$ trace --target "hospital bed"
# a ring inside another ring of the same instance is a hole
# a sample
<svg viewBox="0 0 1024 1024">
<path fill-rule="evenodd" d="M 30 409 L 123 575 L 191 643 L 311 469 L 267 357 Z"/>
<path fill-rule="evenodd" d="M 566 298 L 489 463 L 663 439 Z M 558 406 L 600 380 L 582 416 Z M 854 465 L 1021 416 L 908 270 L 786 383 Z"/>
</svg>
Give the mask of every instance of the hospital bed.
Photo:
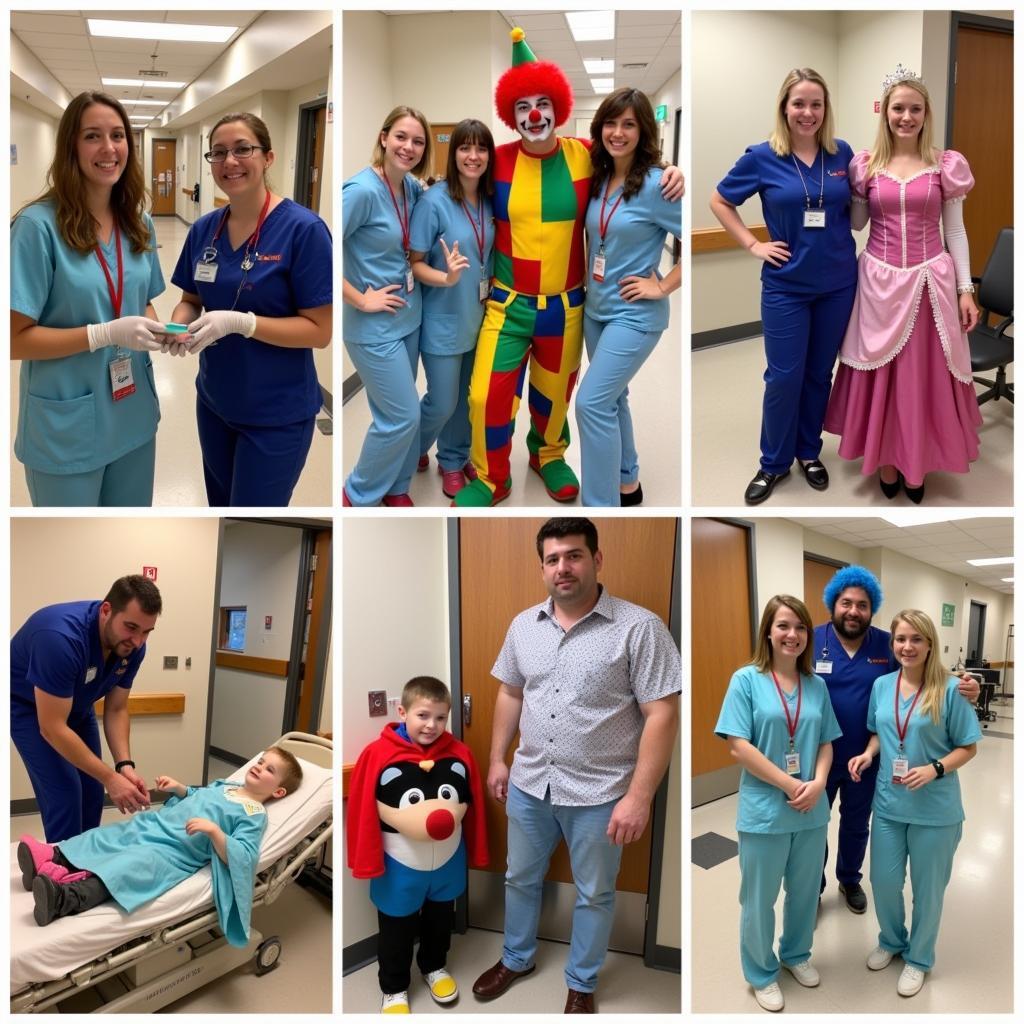
<svg viewBox="0 0 1024 1024">
<path fill-rule="evenodd" d="M 58 919 L 45 928 L 37 926 L 33 917 L 33 896 L 23 889 L 15 845 L 11 849 L 10 1012 L 150 1012 L 167 1005 L 252 959 L 258 976 L 274 968 L 281 953 L 281 941 L 252 929 L 246 948 L 229 946 L 218 926 L 212 899 L 211 868 L 207 867 L 130 915 L 111 901 L 82 914 Z M 333 830 L 332 741 L 312 735 L 291 731 L 275 742 L 301 760 L 304 776 L 302 784 L 291 795 L 267 803 L 268 827 L 261 845 L 252 909 L 271 904 L 312 860 L 322 864 Z M 240 780 L 255 758 L 231 776 Z"/>
</svg>

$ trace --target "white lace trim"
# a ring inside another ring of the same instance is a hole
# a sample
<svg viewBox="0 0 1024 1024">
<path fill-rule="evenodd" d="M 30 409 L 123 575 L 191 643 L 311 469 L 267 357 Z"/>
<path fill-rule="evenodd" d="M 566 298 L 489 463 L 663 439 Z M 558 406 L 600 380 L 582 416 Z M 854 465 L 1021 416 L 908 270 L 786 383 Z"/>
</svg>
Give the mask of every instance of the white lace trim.
<svg viewBox="0 0 1024 1024">
<path fill-rule="evenodd" d="M 906 182 L 900 182 L 900 225 L 901 247 L 901 269 L 907 269 L 907 234 L 905 202 L 906 190 Z"/>
<path fill-rule="evenodd" d="M 932 189 L 932 179 L 929 177 L 926 196 L 921 218 L 921 253 L 925 254 L 927 250 L 928 206 Z"/>
<path fill-rule="evenodd" d="M 899 267 L 893 264 L 889 264 L 882 259 L 865 250 L 861 254 L 887 270 L 905 271 L 909 273 L 922 270 L 950 255 L 944 250 L 923 262 L 910 267 Z"/>
<path fill-rule="evenodd" d="M 925 271 L 933 313 L 933 317 L 938 334 L 939 334 L 948 370 L 955 379 L 965 383 L 972 383 L 973 379 L 971 374 L 964 375 L 953 365 L 950 340 L 946 331 L 944 322 L 939 314 L 937 287 L 930 272 Z"/>
<path fill-rule="evenodd" d="M 966 193 L 964 195 L 952 197 L 947 197 L 943 196 L 943 203 L 963 203 L 966 197 Z"/>
<path fill-rule="evenodd" d="M 902 178 L 886 170 L 875 173 L 883 175 L 901 184 L 906 184 L 911 182 L 922 175 L 934 173 L 941 173 L 940 167 L 933 164 L 905 178 Z"/>
</svg>

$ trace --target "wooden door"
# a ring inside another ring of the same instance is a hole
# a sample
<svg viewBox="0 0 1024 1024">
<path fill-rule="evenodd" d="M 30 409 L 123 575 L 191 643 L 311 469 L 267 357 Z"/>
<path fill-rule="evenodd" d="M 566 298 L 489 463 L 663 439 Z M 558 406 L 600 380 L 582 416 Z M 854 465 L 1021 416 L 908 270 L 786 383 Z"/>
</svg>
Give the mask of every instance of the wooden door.
<svg viewBox="0 0 1024 1024">
<path fill-rule="evenodd" d="M 957 31 L 953 123 L 950 135 L 951 147 L 967 156 L 976 183 L 964 204 L 964 221 L 969 242 L 972 274 L 980 277 L 1001 227 L 1013 226 L 1014 162 L 1013 104 L 1013 36 L 1011 32 L 996 31 L 960 24 Z"/>
<path fill-rule="evenodd" d="M 454 122 L 444 124 L 431 124 L 433 155 L 433 167 L 431 174 L 436 178 L 441 179 L 445 178 L 446 174 L 451 135 L 455 127 Z"/>
<path fill-rule="evenodd" d="M 315 110 L 311 124 L 313 134 L 310 150 L 310 163 L 307 184 L 306 206 L 315 213 L 319 213 L 321 191 L 326 122 L 326 104 Z"/>
<path fill-rule="evenodd" d="M 490 673 L 513 617 L 520 612 L 547 599 L 534 539 L 544 519 L 524 518 L 463 518 L 459 525 L 462 695 L 472 699 L 472 719 L 462 735 L 484 772 L 488 763 L 494 702 L 499 684 Z M 605 561 L 599 578 L 612 594 L 648 608 L 669 623 L 675 542 L 674 519 L 638 518 L 594 519 Z M 619 891 L 647 893 L 650 855 L 650 827 L 639 841 L 625 847 L 618 883 Z M 503 875 L 506 867 L 506 821 L 504 807 L 487 796 L 487 817 L 491 872 Z M 559 844 L 547 880 L 568 882 L 572 881 L 565 844 Z M 518 735 L 511 745 L 508 760 L 518 744 Z"/>
<path fill-rule="evenodd" d="M 313 708 L 315 685 L 316 653 L 318 649 L 322 632 L 330 629 L 329 614 L 326 603 L 327 593 L 327 582 L 330 576 L 332 530 L 321 530 L 316 533 L 314 547 L 315 567 L 311 574 L 310 592 L 307 601 L 307 628 L 297 710 L 294 727 L 300 731 L 315 732 L 320 708 Z M 324 686 L 331 686 L 331 681 L 326 680 Z"/>
<path fill-rule="evenodd" d="M 823 561 L 805 554 L 803 566 L 804 570 L 804 591 L 803 598 L 811 617 L 812 623 L 816 626 L 825 624 L 831 620 L 831 611 L 824 605 L 823 594 L 825 588 L 835 574 L 845 563 Z"/>
<path fill-rule="evenodd" d="M 154 216 L 175 214 L 175 187 L 176 141 L 172 139 L 153 139 L 151 153 L 152 178 L 151 185 L 152 201 L 152 212 Z"/>
<path fill-rule="evenodd" d="M 691 565 L 692 582 L 691 601 L 691 711 L 692 803 L 697 805 L 738 790 L 739 772 L 725 742 L 713 733 L 732 672 L 751 659 L 755 623 L 752 614 L 753 581 L 750 576 L 750 529 L 742 524 L 710 519 L 695 518 L 692 522 Z"/>
</svg>

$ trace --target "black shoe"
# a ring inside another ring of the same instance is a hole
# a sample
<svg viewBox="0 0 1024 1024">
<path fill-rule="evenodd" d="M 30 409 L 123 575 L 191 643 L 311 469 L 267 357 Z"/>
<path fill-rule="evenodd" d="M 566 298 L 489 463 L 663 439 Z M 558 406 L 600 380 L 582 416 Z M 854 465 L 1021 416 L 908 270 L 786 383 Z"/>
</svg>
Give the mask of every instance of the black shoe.
<svg viewBox="0 0 1024 1024">
<path fill-rule="evenodd" d="M 791 470 L 787 470 L 779 475 L 760 470 L 747 487 L 744 494 L 744 500 L 749 505 L 759 504 L 768 498 L 778 482 L 789 476 Z"/>
<path fill-rule="evenodd" d="M 840 883 L 839 888 L 840 893 L 844 896 L 848 907 L 851 911 L 857 914 L 864 914 L 867 908 L 867 896 L 862 886 L 858 883 L 847 885 Z"/>
<path fill-rule="evenodd" d="M 923 499 L 925 491 L 925 487 L 923 481 L 920 486 L 913 488 L 907 486 L 904 479 L 903 484 L 904 490 L 908 498 L 914 503 L 919 505 Z"/>
<path fill-rule="evenodd" d="M 826 467 L 817 459 L 812 460 L 805 462 L 798 459 L 798 464 L 809 485 L 814 489 L 821 491 L 827 489 L 829 482 L 829 477 Z"/>
<path fill-rule="evenodd" d="M 34 899 L 34 917 L 38 926 L 47 926 L 60 915 L 60 907 L 62 894 L 58 885 L 45 875 L 37 874 L 32 883 L 32 891 Z"/>
<path fill-rule="evenodd" d="M 631 507 L 640 505 L 643 501 L 643 496 L 642 487 L 638 484 L 637 489 L 629 493 L 620 493 L 620 507 Z"/>
<path fill-rule="evenodd" d="M 888 484 L 879 477 L 879 482 L 880 490 L 886 498 L 891 500 L 896 497 L 900 490 L 902 479 L 901 474 L 897 473 L 897 481 Z"/>
</svg>

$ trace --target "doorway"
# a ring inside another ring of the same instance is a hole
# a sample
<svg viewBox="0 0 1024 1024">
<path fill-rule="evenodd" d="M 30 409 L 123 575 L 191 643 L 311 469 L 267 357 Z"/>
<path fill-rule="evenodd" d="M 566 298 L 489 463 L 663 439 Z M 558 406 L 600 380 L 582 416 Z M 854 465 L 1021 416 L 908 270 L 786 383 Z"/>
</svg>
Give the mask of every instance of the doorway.
<svg viewBox="0 0 1024 1024">
<path fill-rule="evenodd" d="M 152 216 L 171 216 L 175 215 L 176 139 L 171 139 L 152 139 L 151 144 L 151 176 Z"/>
<path fill-rule="evenodd" d="M 971 600 L 970 607 L 968 638 L 965 662 L 967 668 L 981 668 L 984 657 L 984 643 L 987 606 L 983 603 Z"/>
<path fill-rule="evenodd" d="M 325 149 L 327 100 L 323 98 L 301 105 L 299 111 L 300 120 L 293 194 L 296 201 L 318 215 L 320 206 Z"/>
<path fill-rule="evenodd" d="M 433 156 L 433 167 L 430 173 L 437 179 L 444 179 L 446 175 L 448 158 L 452 133 L 455 127 L 455 123 L 447 123 L 443 124 L 431 124 Z"/>
</svg>

